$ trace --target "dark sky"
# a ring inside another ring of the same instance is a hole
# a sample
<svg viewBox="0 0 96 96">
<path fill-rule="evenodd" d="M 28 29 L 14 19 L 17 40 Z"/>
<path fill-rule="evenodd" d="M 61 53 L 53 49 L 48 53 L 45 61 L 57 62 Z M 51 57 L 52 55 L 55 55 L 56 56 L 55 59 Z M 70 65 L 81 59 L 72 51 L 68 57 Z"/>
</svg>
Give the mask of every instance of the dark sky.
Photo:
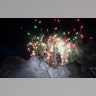
<svg viewBox="0 0 96 96">
<path fill-rule="evenodd" d="M 28 18 L 24 19 L 26 18 L 15 18 L 17 19 L 13 18 L 0 18 L 0 57 L 1 59 L 11 55 L 14 56 L 20 56 L 24 58 L 26 58 L 28 54 L 27 55 L 25 47 L 26 39 L 26 34 L 27 32 L 32 30 L 34 23 L 34 19 Z M 85 28 L 83 29 L 85 30 L 83 30 L 86 35 L 86 38 L 90 38 L 87 36 L 93 36 L 95 41 L 96 33 L 96 19 L 94 18 L 88 18 L 86 19 L 82 18 L 80 22 L 80 24 L 83 24 Z M 62 18 L 60 23 L 62 27 L 62 30 L 68 29 L 69 27 L 69 29 L 76 25 L 77 26 L 74 22 L 76 22 L 74 18 L 70 19 L 66 18 L 64 19 Z M 53 18 L 49 19 L 45 19 L 41 18 L 43 19 L 38 19 L 42 21 L 42 26 L 40 25 L 42 27 L 47 28 L 47 25 L 49 29 L 52 29 L 53 26 L 55 26 L 54 20 Z"/>
</svg>

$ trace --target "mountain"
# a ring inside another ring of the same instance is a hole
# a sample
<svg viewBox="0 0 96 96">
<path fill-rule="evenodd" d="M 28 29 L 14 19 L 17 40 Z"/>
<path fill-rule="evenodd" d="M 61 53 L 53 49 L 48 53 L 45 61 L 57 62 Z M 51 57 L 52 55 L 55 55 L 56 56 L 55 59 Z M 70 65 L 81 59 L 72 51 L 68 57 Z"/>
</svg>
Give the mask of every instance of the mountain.
<svg viewBox="0 0 96 96">
<path fill-rule="evenodd" d="M 2 63 L 0 69 L 0 77 L 3 78 L 76 78 L 81 77 L 81 65 L 76 63 L 75 61 L 75 63 L 71 63 L 66 65 L 61 65 L 56 68 L 50 67 L 46 62 L 42 61 L 41 62 L 37 56 L 32 57 L 28 60 L 24 60 L 23 58 L 16 56 L 10 56 L 6 58 Z"/>
</svg>

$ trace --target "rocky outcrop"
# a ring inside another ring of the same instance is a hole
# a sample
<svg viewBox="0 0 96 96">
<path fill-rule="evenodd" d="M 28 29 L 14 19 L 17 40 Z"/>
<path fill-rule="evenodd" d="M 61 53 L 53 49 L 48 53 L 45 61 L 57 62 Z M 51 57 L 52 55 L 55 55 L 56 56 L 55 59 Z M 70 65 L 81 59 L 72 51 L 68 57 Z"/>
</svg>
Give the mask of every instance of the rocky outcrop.
<svg viewBox="0 0 96 96">
<path fill-rule="evenodd" d="M 81 70 L 81 66 L 80 65 L 75 63 L 71 63 L 67 65 L 63 65 L 59 66 L 56 68 L 50 67 L 46 62 L 42 61 L 40 61 L 38 57 L 35 56 L 29 59 L 30 60 L 25 60 L 19 57 L 15 57 L 11 56 L 12 57 L 9 57 L 3 61 L 2 65 L 1 63 L 0 73 L 0 77 L 3 78 L 75 78 L 80 77 Z"/>
</svg>

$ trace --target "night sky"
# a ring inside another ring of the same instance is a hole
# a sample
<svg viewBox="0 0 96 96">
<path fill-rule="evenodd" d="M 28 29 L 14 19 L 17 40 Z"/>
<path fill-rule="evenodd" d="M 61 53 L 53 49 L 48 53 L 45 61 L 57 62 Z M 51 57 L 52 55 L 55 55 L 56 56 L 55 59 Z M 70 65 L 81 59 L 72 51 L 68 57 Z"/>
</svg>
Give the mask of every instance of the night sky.
<svg viewBox="0 0 96 96">
<path fill-rule="evenodd" d="M 26 47 L 27 38 L 26 40 L 27 36 L 26 33 L 33 30 L 34 23 L 34 19 L 30 18 L 0 18 L 0 61 L 2 61 L 5 57 L 10 56 L 19 56 L 25 59 L 28 59 L 28 54 L 26 50 L 26 49 L 25 45 Z M 80 22 L 84 25 L 84 29 L 83 31 L 85 35 L 86 33 L 86 37 L 84 41 L 87 42 L 88 42 L 89 37 L 92 36 L 93 38 L 93 43 L 96 39 L 96 19 L 94 18 L 82 18 Z M 75 27 L 75 23 L 74 23 L 76 19 L 74 18 L 61 18 L 61 22 L 60 23 L 62 30 L 64 30 L 69 28 L 70 30 L 74 25 Z M 47 18 L 42 19 L 44 18 L 39 18 L 37 19 L 42 21 L 42 25 L 41 28 L 43 25 L 43 28 L 47 28 L 48 27 L 51 31 L 52 29 L 52 27 L 55 26 L 54 18 L 49 19 Z M 37 34 L 39 33 L 34 33 L 34 35 Z M 58 25 L 57 22 L 56 24 Z"/>
</svg>

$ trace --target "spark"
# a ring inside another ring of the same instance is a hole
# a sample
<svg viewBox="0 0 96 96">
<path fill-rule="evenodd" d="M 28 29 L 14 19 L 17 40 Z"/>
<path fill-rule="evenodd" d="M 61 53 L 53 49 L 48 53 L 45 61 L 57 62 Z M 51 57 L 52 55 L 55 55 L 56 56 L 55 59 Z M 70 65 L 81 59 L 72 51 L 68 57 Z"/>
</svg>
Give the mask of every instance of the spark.
<svg viewBox="0 0 96 96">
<path fill-rule="evenodd" d="M 49 64 L 51 62 L 52 65 L 58 64 L 62 65 L 70 63 L 72 59 L 73 60 L 73 62 L 75 57 L 73 56 L 78 56 L 76 57 L 77 59 L 80 55 L 79 49 L 76 43 L 78 40 L 79 39 L 85 38 L 84 37 L 84 35 L 78 32 L 82 30 L 80 30 L 74 29 L 77 27 L 72 28 L 73 31 L 77 31 L 76 33 L 74 32 L 72 33 L 71 31 L 67 30 L 62 31 L 62 33 L 60 30 L 59 34 L 57 33 L 56 33 L 59 28 L 60 27 L 52 27 L 55 29 L 51 30 L 50 28 L 50 31 L 55 31 L 55 33 L 47 35 L 46 34 L 50 33 L 49 30 L 49 29 L 47 26 L 45 29 L 45 34 L 42 33 L 38 36 L 34 36 L 31 38 L 31 42 L 28 42 L 27 47 L 27 49 L 30 53 L 30 57 L 34 56 L 35 55 L 41 56 L 40 57 L 40 59 L 43 60 Z M 34 30 L 38 29 L 39 30 L 39 26 L 38 25 L 37 25 L 32 26 L 36 29 Z M 59 23 L 61 20 L 59 19 L 55 19 L 53 20 Z M 39 22 L 40 25 L 43 22 L 41 21 L 40 21 L 37 22 L 37 19 L 35 19 L 35 23 L 36 21 L 37 23 Z M 29 32 L 27 32 L 27 35 L 31 37 L 31 33 Z M 80 28 L 78 29 L 82 29 L 84 26 L 82 25 L 78 27 Z M 93 37 L 88 38 L 91 40 L 92 38 Z M 81 20 L 77 19 L 78 22 Z M 74 33 L 76 35 L 71 35 Z M 38 26 L 38 28 L 36 27 Z"/>
</svg>

